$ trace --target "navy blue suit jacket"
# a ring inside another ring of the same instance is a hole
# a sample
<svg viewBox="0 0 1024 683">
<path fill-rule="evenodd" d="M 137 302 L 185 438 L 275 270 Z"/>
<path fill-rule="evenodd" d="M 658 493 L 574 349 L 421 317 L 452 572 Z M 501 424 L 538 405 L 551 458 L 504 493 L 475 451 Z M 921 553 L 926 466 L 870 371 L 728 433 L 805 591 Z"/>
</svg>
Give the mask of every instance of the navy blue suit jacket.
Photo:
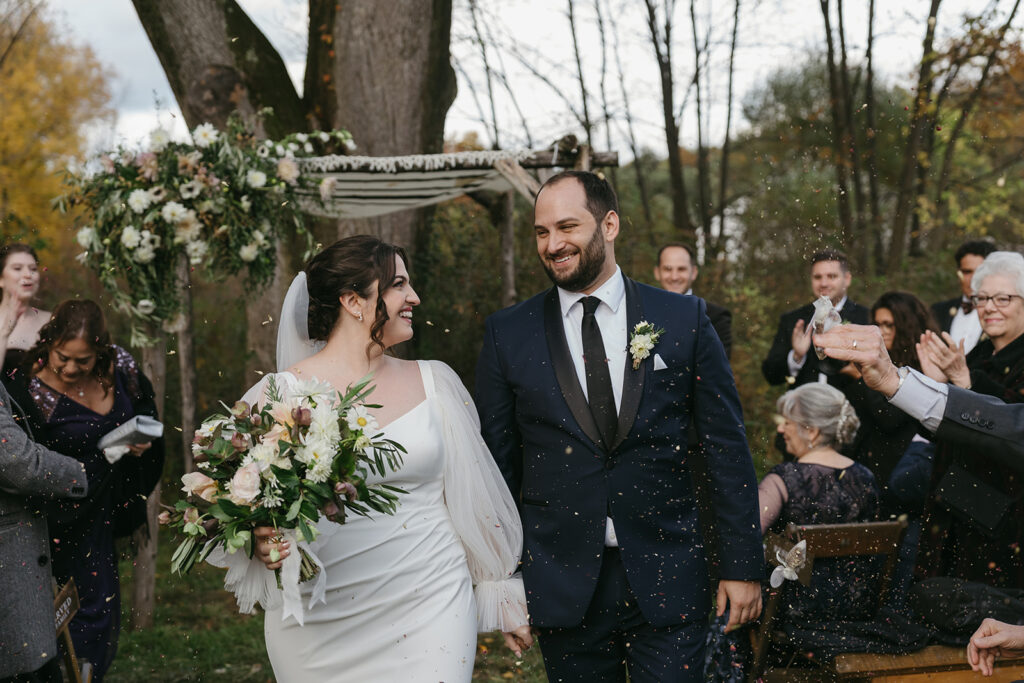
<svg viewBox="0 0 1024 683">
<path fill-rule="evenodd" d="M 595 590 L 603 552 L 606 517 L 612 516 L 628 579 L 644 616 L 654 627 L 705 619 L 710 603 L 710 584 L 687 447 L 688 426 L 695 425 L 706 461 L 707 487 L 720 543 L 718 575 L 722 579 L 759 580 L 763 572 L 763 555 L 757 510 L 757 485 L 732 374 L 721 345 L 711 325 L 702 299 L 677 295 L 625 279 L 628 332 L 643 319 L 665 330 L 651 354 L 635 371 L 627 356 L 616 442 L 604 446 L 582 391 L 566 342 L 557 292 L 555 288 L 489 317 L 476 375 L 476 397 L 485 439 L 521 509 L 524 532 L 523 572 L 533 624 L 544 627 L 569 627 L 579 625 Z M 668 367 L 654 371 L 654 354 L 658 354 Z"/>
</svg>

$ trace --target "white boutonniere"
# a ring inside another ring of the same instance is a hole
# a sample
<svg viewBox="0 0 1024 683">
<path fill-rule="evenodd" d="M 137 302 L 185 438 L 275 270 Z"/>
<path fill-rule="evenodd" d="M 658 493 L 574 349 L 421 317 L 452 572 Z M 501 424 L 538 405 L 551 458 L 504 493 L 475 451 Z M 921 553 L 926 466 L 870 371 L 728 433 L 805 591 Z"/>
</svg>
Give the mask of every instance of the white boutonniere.
<svg viewBox="0 0 1024 683">
<path fill-rule="evenodd" d="M 635 326 L 629 342 L 630 351 L 633 361 L 633 370 L 638 369 L 641 362 L 648 357 L 664 331 L 664 328 L 656 328 L 650 323 L 646 321 L 641 321 Z"/>
</svg>

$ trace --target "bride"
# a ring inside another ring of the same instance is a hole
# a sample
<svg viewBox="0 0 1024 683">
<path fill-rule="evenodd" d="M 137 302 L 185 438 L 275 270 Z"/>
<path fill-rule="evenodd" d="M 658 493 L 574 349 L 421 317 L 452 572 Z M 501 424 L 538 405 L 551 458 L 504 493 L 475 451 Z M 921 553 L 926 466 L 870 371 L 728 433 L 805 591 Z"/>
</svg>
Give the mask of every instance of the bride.
<svg viewBox="0 0 1024 683">
<path fill-rule="evenodd" d="M 471 399 L 455 372 L 439 361 L 404 361 L 383 352 L 413 336 L 413 310 L 420 300 L 410 284 L 404 251 L 370 236 L 354 236 L 337 242 L 314 257 L 294 281 L 284 303 L 278 339 L 278 367 L 288 369 L 273 376 L 285 392 L 299 380 L 316 378 L 342 390 L 372 372 L 377 436 L 392 439 L 406 448 L 402 466 L 384 480 L 405 490 L 395 515 L 348 516 L 344 526 L 320 519 L 318 537 L 311 547 L 323 565 L 325 589 L 321 603 L 301 606 L 304 625 L 283 615 L 279 590 L 264 591 L 266 645 L 278 681 L 470 681 L 476 652 L 476 633 L 500 629 L 517 657 L 532 645 L 521 578 L 516 572 L 523 536 L 515 504 L 479 433 L 479 423 Z M 244 570 L 267 586 L 276 585 L 273 573 L 296 548 L 275 535 L 274 529 L 262 526 L 254 531 L 257 542 L 253 560 L 228 555 L 227 561 L 255 563 Z M 247 392 L 245 401 L 261 400 L 268 377 Z M 312 595 L 316 578 L 301 585 L 303 603 Z"/>
</svg>

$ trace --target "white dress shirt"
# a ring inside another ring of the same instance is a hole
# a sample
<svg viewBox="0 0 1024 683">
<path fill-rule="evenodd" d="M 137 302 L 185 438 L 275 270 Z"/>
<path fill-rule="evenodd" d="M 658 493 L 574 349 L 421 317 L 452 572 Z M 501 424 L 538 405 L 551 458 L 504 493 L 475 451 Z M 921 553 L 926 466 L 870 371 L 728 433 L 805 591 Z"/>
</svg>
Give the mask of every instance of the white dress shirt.
<svg viewBox="0 0 1024 683">
<path fill-rule="evenodd" d="M 909 369 L 909 373 L 893 396 L 889 399 L 890 403 L 921 423 L 925 428 L 934 433 L 938 429 L 943 417 L 948 397 L 948 384 L 937 382 L 913 369 Z"/>
<path fill-rule="evenodd" d="M 979 314 L 976 308 L 969 313 L 965 313 L 961 307 L 958 307 L 954 316 L 951 321 L 949 333 L 955 343 L 959 344 L 960 340 L 964 340 L 965 353 L 969 353 L 977 344 L 980 339 L 982 332 Z"/>
<path fill-rule="evenodd" d="M 787 356 L 788 368 L 792 377 L 796 377 L 800 370 L 806 362 L 807 358 L 806 353 L 798 364 L 794 359 L 794 352 L 792 348 Z M 836 312 L 841 312 L 847 301 L 847 297 L 845 295 L 835 307 Z M 828 375 L 818 372 L 818 382 L 823 383 L 828 383 Z M 808 354 L 813 351 L 813 347 L 808 350 Z"/>
<path fill-rule="evenodd" d="M 600 330 L 609 368 L 615 405 L 618 413 L 621 401 L 628 343 L 626 302 L 624 281 L 620 270 L 617 266 L 615 273 L 603 284 L 589 295 L 558 288 L 558 292 L 564 330 L 569 352 L 585 397 L 587 396 L 587 386 L 583 356 L 582 327 L 583 311 L 582 299 L 588 296 L 598 297 L 601 302 L 594 314 Z M 606 523 L 605 546 L 614 547 L 618 545 L 612 520 L 609 516 Z"/>
</svg>

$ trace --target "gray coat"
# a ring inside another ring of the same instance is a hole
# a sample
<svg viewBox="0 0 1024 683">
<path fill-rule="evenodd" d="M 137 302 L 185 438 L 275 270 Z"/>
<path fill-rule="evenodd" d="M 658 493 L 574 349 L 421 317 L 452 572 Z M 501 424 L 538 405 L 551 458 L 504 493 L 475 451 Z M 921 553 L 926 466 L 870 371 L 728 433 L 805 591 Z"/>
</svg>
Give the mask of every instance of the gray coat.
<svg viewBox="0 0 1024 683">
<path fill-rule="evenodd" d="M 5 388 L 0 384 L 0 679 L 36 670 L 57 654 L 49 548 L 45 511 L 41 509 L 46 500 L 59 497 L 82 498 L 87 490 L 84 466 L 78 460 L 55 453 L 32 441 L 15 421 L 12 414 L 12 402 Z"/>
</svg>

